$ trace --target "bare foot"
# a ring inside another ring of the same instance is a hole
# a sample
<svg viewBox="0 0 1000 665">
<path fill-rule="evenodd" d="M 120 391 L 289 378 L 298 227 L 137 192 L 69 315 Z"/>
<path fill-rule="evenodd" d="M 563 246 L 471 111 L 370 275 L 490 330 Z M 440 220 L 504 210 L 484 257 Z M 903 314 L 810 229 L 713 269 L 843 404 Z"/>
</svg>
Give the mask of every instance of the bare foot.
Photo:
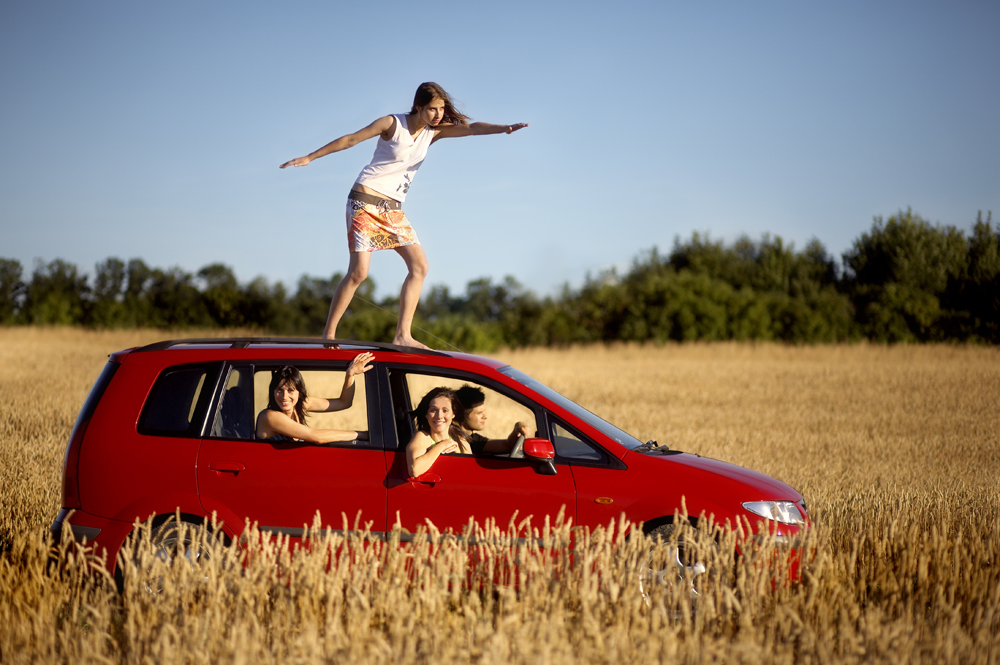
<svg viewBox="0 0 1000 665">
<path fill-rule="evenodd" d="M 404 335 L 397 333 L 393 341 L 393 345 L 429 350 L 433 349 L 419 342 L 409 335 Z"/>
<path fill-rule="evenodd" d="M 325 341 L 334 341 L 336 338 L 335 332 L 328 334 L 325 331 L 322 339 Z M 332 349 L 338 350 L 341 348 L 336 344 L 332 344 L 328 347 Z"/>
</svg>

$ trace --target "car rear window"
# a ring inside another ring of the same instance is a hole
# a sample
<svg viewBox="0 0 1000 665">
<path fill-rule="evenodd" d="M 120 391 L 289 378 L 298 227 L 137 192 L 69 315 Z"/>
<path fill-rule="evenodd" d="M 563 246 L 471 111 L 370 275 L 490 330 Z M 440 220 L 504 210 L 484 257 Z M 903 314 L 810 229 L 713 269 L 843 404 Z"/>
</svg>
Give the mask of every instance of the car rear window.
<svg viewBox="0 0 1000 665">
<path fill-rule="evenodd" d="M 162 372 L 150 393 L 139 422 L 139 433 L 149 435 L 188 436 L 199 436 L 206 408 L 218 374 L 219 365 L 208 365 L 185 366 L 170 368 Z"/>
</svg>

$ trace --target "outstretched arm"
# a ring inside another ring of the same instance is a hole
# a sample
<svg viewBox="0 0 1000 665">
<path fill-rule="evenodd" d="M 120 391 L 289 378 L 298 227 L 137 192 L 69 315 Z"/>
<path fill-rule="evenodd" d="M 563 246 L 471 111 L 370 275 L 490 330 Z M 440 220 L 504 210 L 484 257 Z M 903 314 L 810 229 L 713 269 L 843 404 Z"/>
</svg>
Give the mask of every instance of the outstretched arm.
<svg viewBox="0 0 1000 665">
<path fill-rule="evenodd" d="M 293 439 L 316 444 L 321 444 L 359 440 L 368 440 L 368 432 L 362 431 L 324 429 L 315 429 L 303 424 L 297 423 L 281 412 L 270 410 L 264 410 L 258 418 L 256 433 L 259 438 L 266 439 L 276 434 L 280 434 Z"/>
<path fill-rule="evenodd" d="M 501 125 L 478 122 L 467 125 L 452 124 L 444 125 L 439 125 L 437 133 L 432 142 L 443 138 L 462 137 L 462 136 L 496 134 L 503 133 L 509 134 L 529 126 L 527 123 L 518 123 L 510 125 Z"/>
<path fill-rule="evenodd" d="M 340 397 L 333 399 L 311 396 L 306 399 L 305 410 L 312 412 L 331 412 L 349 409 L 352 405 L 355 393 L 355 376 L 361 375 L 373 368 L 369 363 L 375 358 L 371 352 L 364 352 L 355 357 L 346 371 L 344 382 Z"/>
<path fill-rule="evenodd" d="M 344 150 L 380 134 L 391 132 L 395 119 L 391 116 L 386 116 L 378 119 L 366 127 L 353 133 L 338 138 L 306 156 L 292 159 L 279 166 L 283 169 L 289 166 L 299 167 L 307 165 L 312 161 L 331 153 Z"/>
</svg>

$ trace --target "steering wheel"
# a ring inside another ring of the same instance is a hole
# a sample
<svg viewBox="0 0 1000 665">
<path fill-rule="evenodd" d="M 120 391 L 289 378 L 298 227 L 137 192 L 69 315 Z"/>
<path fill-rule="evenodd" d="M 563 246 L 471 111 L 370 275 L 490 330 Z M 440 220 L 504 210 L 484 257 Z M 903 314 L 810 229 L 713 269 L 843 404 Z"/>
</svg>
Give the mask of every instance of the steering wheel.
<svg viewBox="0 0 1000 665">
<path fill-rule="evenodd" d="M 512 459 L 517 458 L 525 458 L 524 449 L 525 436 L 521 433 L 516 440 L 515 443 L 509 453 L 508 457 Z"/>
</svg>

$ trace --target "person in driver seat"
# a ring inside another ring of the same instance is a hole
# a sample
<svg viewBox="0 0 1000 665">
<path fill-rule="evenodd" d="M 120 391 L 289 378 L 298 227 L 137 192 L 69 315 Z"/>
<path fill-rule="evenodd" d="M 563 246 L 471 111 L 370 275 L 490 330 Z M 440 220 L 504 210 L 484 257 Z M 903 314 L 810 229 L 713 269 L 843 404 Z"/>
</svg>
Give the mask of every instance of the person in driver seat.
<svg viewBox="0 0 1000 665">
<path fill-rule="evenodd" d="M 464 409 L 464 416 L 460 423 L 464 435 L 471 447 L 474 454 L 488 454 L 495 455 L 509 453 L 520 436 L 527 437 L 531 436 L 528 426 L 522 422 L 517 422 L 506 439 L 490 439 L 481 433 L 485 430 L 487 417 L 485 406 L 485 393 L 481 388 L 466 384 L 456 391 L 456 396 Z"/>
</svg>

